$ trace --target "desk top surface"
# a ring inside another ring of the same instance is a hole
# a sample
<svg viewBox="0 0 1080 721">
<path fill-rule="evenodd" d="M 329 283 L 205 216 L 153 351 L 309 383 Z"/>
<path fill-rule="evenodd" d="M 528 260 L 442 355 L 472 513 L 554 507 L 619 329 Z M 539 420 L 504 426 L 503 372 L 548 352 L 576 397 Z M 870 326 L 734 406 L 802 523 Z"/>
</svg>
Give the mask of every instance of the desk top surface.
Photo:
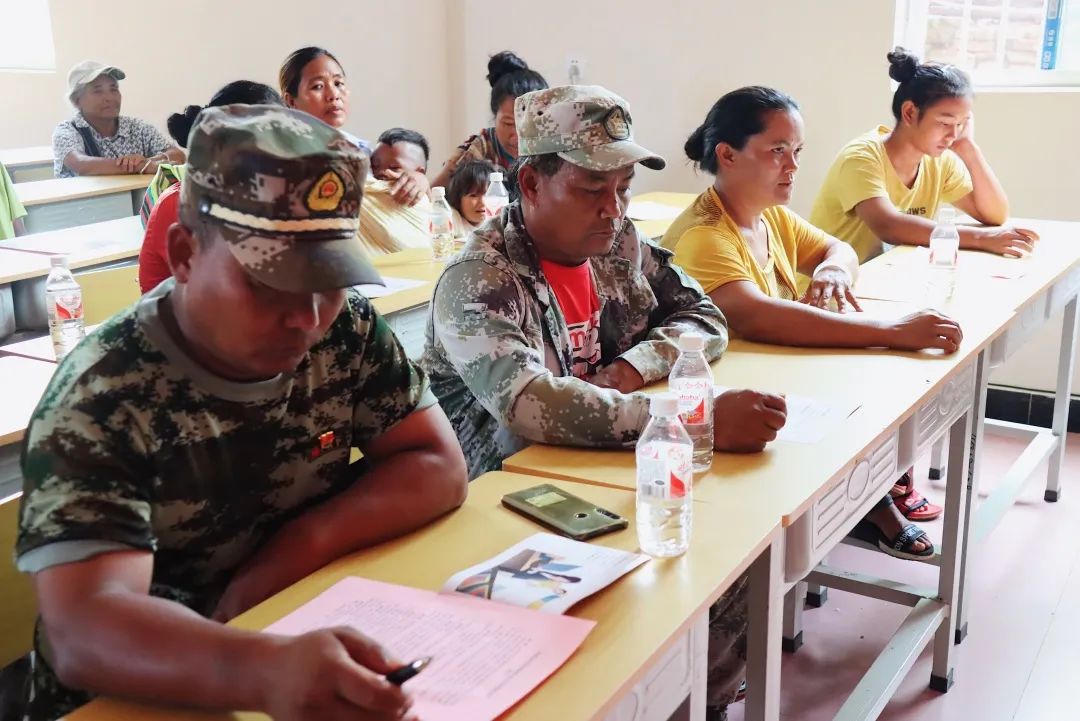
<svg viewBox="0 0 1080 721">
<path fill-rule="evenodd" d="M 0 446 L 16 443 L 22 440 L 31 415 L 51 378 L 56 367 L 54 363 L 17 356 L 0 356 L 0 437 Z"/>
<path fill-rule="evenodd" d="M 569 614 L 598 622 L 579 650 L 557 672 L 502 718 L 518 721 L 551 721 L 553 708 L 561 708 L 560 719 L 603 719 L 618 698 L 638 681 L 644 670 L 743 572 L 772 539 L 778 528 L 776 520 L 753 514 L 734 514 L 723 524 L 696 524 L 689 553 L 677 559 L 653 560 L 572 608 Z M 497 472 L 484 475 L 471 483 L 469 497 L 461 509 L 410 535 L 358 553 L 327 566 L 236 619 L 236 626 L 253 629 L 265 627 L 349 574 L 436 591 L 454 573 L 493 556 L 543 528 L 501 506 L 501 495 L 546 481 L 529 476 Z M 102 700 L 68 717 L 71 721 L 185 719 L 262 718 L 255 714 L 181 714 Z M 560 486 L 625 517 L 634 518 L 635 495 L 622 490 L 556 482 Z M 628 529 L 594 539 L 593 543 L 637 552 L 638 546 L 633 522 Z"/>
<path fill-rule="evenodd" d="M 10 170 L 33 165 L 52 165 L 54 160 L 52 146 L 32 146 L 28 147 L 0 149 L 0 162 Z"/>
<path fill-rule="evenodd" d="M 69 178 L 57 178 L 20 183 L 13 185 L 22 204 L 28 208 L 38 205 L 146 189 L 153 176 L 149 174 L 140 175 L 84 176 Z"/>
</svg>

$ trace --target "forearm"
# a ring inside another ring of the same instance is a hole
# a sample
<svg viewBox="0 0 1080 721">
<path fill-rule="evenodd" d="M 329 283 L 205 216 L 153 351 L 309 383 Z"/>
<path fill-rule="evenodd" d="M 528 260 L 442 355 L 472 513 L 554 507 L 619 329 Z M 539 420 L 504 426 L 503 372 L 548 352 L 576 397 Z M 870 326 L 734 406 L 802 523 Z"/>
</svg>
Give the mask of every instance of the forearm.
<svg viewBox="0 0 1080 721">
<path fill-rule="evenodd" d="M 267 659 L 280 639 L 271 636 L 227 627 L 202 617 L 178 603 L 126 591 L 100 592 L 83 600 L 58 623 L 45 622 L 45 630 L 54 657 L 49 659 L 64 684 L 100 694 L 220 710 L 263 710 L 263 673 L 268 667 Z"/>
<path fill-rule="evenodd" d="M 988 225 L 1001 225 L 1007 220 L 1009 211 L 1007 196 L 1002 186 L 977 145 L 973 143 L 967 143 L 962 147 L 955 150 L 967 168 L 972 180 L 973 189 L 972 196 L 976 212 L 971 214 L 979 221 Z"/>
<path fill-rule="evenodd" d="M 423 526 L 460 505 L 464 501 L 467 490 L 465 469 L 459 458 L 455 465 L 446 455 L 433 450 L 414 449 L 398 453 L 374 463 L 365 464 L 368 468 L 349 489 L 304 514 L 278 532 L 257 555 L 255 559 L 273 559 L 272 567 L 283 581 L 274 585 L 281 589 L 309 575 L 323 566 L 350 553 L 405 534 Z M 447 482 L 448 478 L 461 478 L 461 483 Z"/>
<path fill-rule="evenodd" d="M 117 163 L 117 159 L 85 156 L 74 156 L 70 155 L 64 160 L 67 167 L 79 175 L 115 175 L 126 174 L 125 170 Z"/>
<path fill-rule="evenodd" d="M 856 348 L 888 346 L 886 325 L 879 320 L 857 313 L 839 314 L 801 303 L 762 297 L 754 306 L 738 314 L 731 314 L 730 321 L 734 331 L 749 341 L 803 347 L 841 347 Z"/>
<path fill-rule="evenodd" d="M 602 388 L 573 377 L 556 377 L 549 372 L 535 377 L 510 404 L 504 422 L 514 433 L 534 442 L 583 447 L 625 447 L 635 442 L 648 419 L 648 397 L 640 392 L 625 394 L 612 389 Z"/>
<path fill-rule="evenodd" d="M 891 219 L 881 228 L 872 230 L 885 242 L 895 245 L 929 246 L 930 236 L 935 226 L 935 222 L 918 217 L 898 213 L 895 218 Z M 983 250 L 982 238 L 983 234 L 982 229 L 968 226 L 957 225 L 957 229 L 959 233 L 961 249 L 978 250 Z"/>
</svg>

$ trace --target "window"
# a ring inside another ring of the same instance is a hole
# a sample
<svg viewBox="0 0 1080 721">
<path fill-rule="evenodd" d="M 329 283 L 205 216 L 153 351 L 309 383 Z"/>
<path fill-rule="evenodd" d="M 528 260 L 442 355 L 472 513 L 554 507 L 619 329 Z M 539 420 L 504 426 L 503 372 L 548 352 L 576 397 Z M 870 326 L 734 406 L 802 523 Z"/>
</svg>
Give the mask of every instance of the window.
<svg viewBox="0 0 1080 721">
<path fill-rule="evenodd" d="M 48 0 L 0 0 L 0 18 L 4 18 L 4 28 L 3 37 L 0 41 L 0 71 L 55 71 L 55 54 Z"/>
<path fill-rule="evenodd" d="M 1021 87 L 1080 86 L 1080 0 L 907 0 L 897 5 L 897 42 L 915 52 L 924 60 L 952 63 L 969 72 L 976 87 Z"/>
</svg>

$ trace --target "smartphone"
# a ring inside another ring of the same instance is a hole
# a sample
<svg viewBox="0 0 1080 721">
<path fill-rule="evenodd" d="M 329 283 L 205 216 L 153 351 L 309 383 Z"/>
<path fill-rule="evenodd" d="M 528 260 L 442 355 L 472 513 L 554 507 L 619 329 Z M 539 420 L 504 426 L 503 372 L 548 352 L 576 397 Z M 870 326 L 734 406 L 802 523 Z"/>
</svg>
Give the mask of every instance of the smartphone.
<svg viewBox="0 0 1080 721">
<path fill-rule="evenodd" d="M 544 484 L 504 495 L 501 500 L 504 506 L 539 523 L 543 526 L 576 540 L 585 540 L 607 533 L 624 529 L 628 526 L 628 521 L 619 515 L 590 503 L 551 484 Z"/>
</svg>

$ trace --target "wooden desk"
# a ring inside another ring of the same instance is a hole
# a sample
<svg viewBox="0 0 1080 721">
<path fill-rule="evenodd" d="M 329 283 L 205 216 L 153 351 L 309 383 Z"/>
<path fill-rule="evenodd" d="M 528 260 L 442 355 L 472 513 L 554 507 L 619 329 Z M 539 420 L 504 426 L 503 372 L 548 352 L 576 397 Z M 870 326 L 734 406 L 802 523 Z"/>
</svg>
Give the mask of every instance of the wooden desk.
<svg viewBox="0 0 1080 721">
<path fill-rule="evenodd" d="M 726 524 L 696 524 L 690 551 L 682 558 L 652 561 L 571 609 L 570 614 L 598 621 L 581 647 L 561 669 L 500 719 L 518 721 L 623 719 L 644 703 L 646 719 L 664 718 L 656 704 L 664 703 L 673 709 L 683 700 L 656 694 L 662 680 L 655 675 L 658 671 L 672 672 L 705 649 L 683 647 L 695 624 L 700 631 L 710 604 L 766 550 L 776 530 L 776 520 L 753 514 L 734 514 Z M 536 484 L 537 478 L 498 472 L 484 475 L 471 484 L 469 498 L 461 509 L 410 536 L 364 551 L 330 565 L 239 617 L 233 624 L 248 629 L 264 628 L 346 576 L 354 575 L 426 589 L 437 589 L 455 572 L 494 555 L 539 530 L 536 525 L 499 505 L 502 494 Z M 211 715 L 154 710 L 109 700 L 100 700 L 69 716 L 70 721 L 259 718 L 257 714 Z M 588 488 L 588 499 L 632 519 L 635 495 L 617 489 Z M 633 551 L 638 549 L 633 525 L 627 530 L 597 538 L 594 543 Z M 579 494 L 584 488 L 560 484 Z"/>
<path fill-rule="evenodd" d="M 696 193 L 658 192 L 651 192 L 633 196 L 633 201 L 650 202 L 671 206 L 680 212 L 689 206 L 697 196 Z M 672 223 L 673 218 L 660 220 L 637 220 L 633 221 L 636 227 L 649 238 L 660 239 Z"/>
<path fill-rule="evenodd" d="M 16 191 L 28 214 L 24 220 L 28 233 L 36 233 L 131 216 L 137 214 L 143 196 L 152 176 L 148 174 L 143 175 L 83 176 L 72 178 L 58 178 L 15 184 Z"/>
<path fill-rule="evenodd" d="M 31 415 L 42 395 L 56 368 L 56 364 L 17 356 L 1 356 L 0 361 L 0 397 L 3 401 L 0 405 L 0 447 L 16 444 L 22 440 Z"/>
<path fill-rule="evenodd" d="M 0 356 L 5 355 L 19 356 L 36 360 L 45 361 L 54 364 L 56 363 L 55 353 L 50 335 L 46 335 L 10 344 L 0 347 Z M 100 324 L 85 327 L 87 336 L 98 328 Z"/>
<path fill-rule="evenodd" d="M 430 249 L 412 249 L 377 257 L 371 260 L 383 276 L 426 281 L 421 285 L 372 300 L 374 307 L 385 317 L 404 347 L 408 356 L 414 360 L 419 358 L 424 349 L 428 311 L 437 281 L 445 265 L 444 261 L 434 261 Z"/>
<path fill-rule="evenodd" d="M 51 146 L 31 146 L 33 147 L 15 148 L 0 150 L 0 163 L 6 167 L 14 183 L 21 183 L 31 181 L 50 179 L 54 177 L 53 168 L 53 152 Z"/>
</svg>

